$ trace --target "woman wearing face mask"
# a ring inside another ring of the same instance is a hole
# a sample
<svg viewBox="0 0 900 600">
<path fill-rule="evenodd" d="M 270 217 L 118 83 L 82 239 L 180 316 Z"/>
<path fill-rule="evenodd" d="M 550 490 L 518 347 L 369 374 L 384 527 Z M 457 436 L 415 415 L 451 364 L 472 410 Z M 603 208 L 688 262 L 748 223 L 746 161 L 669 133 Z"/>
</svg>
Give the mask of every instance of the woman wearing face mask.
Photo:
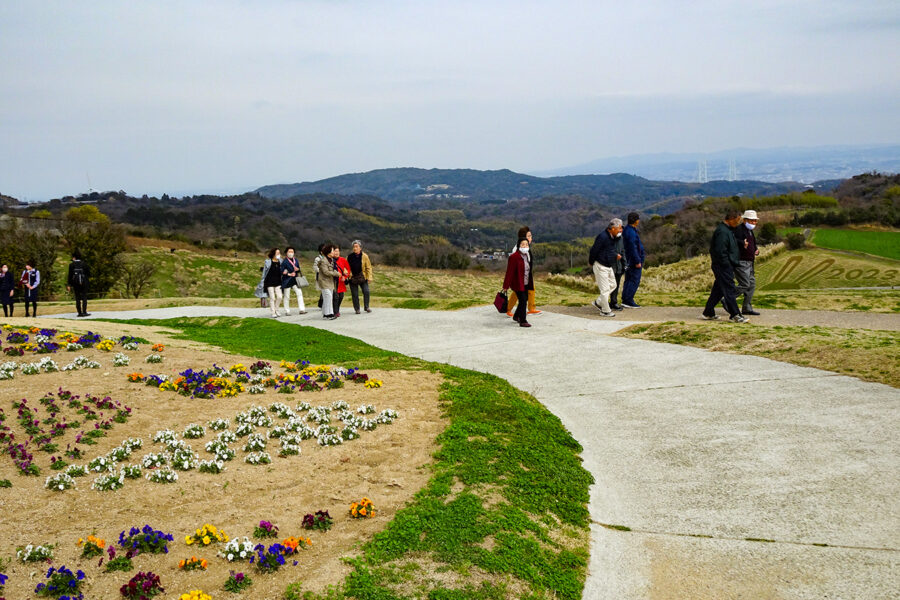
<svg viewBox="0 0 900 600">
<path fill-rule="evenodd" d="M 8 265 L 4 264 L 0 268 L 0 302 L 2 302 L 4 314 L 5 317 L 13 317 L 14 301 L 15 283 L 13 275 L 9 271 Z"/>
<path fill-rule="evenodd" d="M 302 315 L 306 313 L 302 289 L 300 288 L 297 277 L 303 276 L 298 261 L 295 257 L 295 252 L 294 248 L 289 246 L 285 250 L 285 257 L 281 264 L 281 269 L 282 273 L 281 284 L 283 295 L 285 314 L 290 316 L 290 297 L 292 289 L 297 299 L 298 307 L 298 313 Z"/>
<path fill-rule="evenodd" d="M 32 316 L 29 313 L 29 302 L 33 312 L 33 317 L 37 317 L 37 310 L 38 288 L 40 284 L 40 272 L 34 266 L 34 260 L 29 260 L 26 264 L 26 268 L 21 277 L 21 282 L 24 288 L 24 294 L 26 317 Z"/>
<path fill-rule="evenodd" d="M 515 292 L 518 302 L 513 319 L 522 327 L 532 327 L 527 321 L 527 290 L 534 285 L 531 266 L 529 259 L 529 244 L 527 238 L 519 238 L 517 245 L 518 251 L 510 254 L 506 274 L 503 285 L 504 291 L 510 289 Z"/>
<path fill-rule="evenodd" d="M 280 317 L 277 308 L 282 300 L 282 292 L 281 288 L 282 276 L 280 265 L 282 264 L 280 249 L 274 248 L 269 251 L 267 260 L 265 262 L 263 272 L 263 284 L 269 295 L 269 305 L 274 319 Z"/>
</svg>

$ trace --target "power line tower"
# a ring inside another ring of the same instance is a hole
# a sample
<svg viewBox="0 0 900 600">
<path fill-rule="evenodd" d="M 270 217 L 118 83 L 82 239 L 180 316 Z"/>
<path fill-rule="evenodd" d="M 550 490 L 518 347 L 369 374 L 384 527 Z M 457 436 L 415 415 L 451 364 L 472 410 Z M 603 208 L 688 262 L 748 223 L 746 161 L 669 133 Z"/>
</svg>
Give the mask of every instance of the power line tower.
<svg viewBox="0 0 900 600">
<path fill-rule="evenodd" d="M 698 161 L 698 172 L 697 179 L 698 183 L 706 183 L 709 181 L 708 176 L 707 161 L 703 159 Z"/>
<path fill-rule="evenodd" d="M 728 181 L 737 181 L 738 178 L 737 174 L 736 163 L 735 159 L 731 158 L 729 162 Z"/>
</svg>

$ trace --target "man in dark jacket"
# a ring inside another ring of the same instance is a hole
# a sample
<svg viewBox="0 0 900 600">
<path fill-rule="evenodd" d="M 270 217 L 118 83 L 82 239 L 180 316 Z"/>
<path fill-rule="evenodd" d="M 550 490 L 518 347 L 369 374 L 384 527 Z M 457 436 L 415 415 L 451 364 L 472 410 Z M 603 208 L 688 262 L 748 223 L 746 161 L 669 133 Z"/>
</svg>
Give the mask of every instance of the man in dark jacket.
<svg viewBox="0 0 900 600">
<path fill-rule="evenodd" d="M 734 270 L 740 263 L 740 257 L 737 243 L 734 236 L 734 228 L 740 224 L 741 214 L 735 210 L 729 210 L 726 214 L 724 221 L 719 223 L 713 234 L 710 246 L 711 266 L 715 279 L 703 313 L 703 318 L 707 320 L 714 320 L 719 318 L 715 313 L 716 304 L 722 301 L 724 307 L 733 322 L 743 323 L 748 321 L 739 311 L 736 300 L 737 292 L 734 282 Z"/>
<path fill-rule="evenodd" d="M 758 216 L 755 210 L 746 210 L 742 216 L 744 222 L 734 229 L 734 233 L 738 246 L 740 257 L 739 265 L 735 269 L 738 284 L 736 289 L 739 296 L 743 293 L 743 303 L 741 311 L 743 315 L 760 315 L 752 308 L 752 300 L 755 290 L 755 259 L 759 252 L 753 230 L 758 222 Z"/>
<path fill-rule="evenodd" d="M 589 254 L 589 263 L 592 268 L 600 293 L 593 305 L 606 317 L 614 317 L 615 313 L 609 308 L 609 297 L 615 285 L 614 267 L 617 260 L 621 259 L 622 255 L 615 250 L 615 240 L 622 230 L 622 220 L 617 218 L 611 220 L 606 230 L 602 232 L 597 236 Z"/>
<path fill-rule="evenodd" d="M 615 240 L 615 249 L 620 258 L 617 260 L 613 269 L 615 278 L 616 287 L 611 293 L 609 302 L 612 309 L 619 311 L 624 309 L 623 305 L 618 303 L 618 296 L 621 285 L 621 280 L 626 271 L 627 265 L 626 261 L 623 234 L 620 233 Z"/>
<path fill-rule="evenodd" d="M 90 316 L 86 308 L 87 299 L 88 279 L 89 275 L 87 266 L 82 260 L 80 251 L 76 250 L 72 252 L 72 260 L 69 265 L 67 283 L 67 291 L 72 291 L 75 297 L 77 313 L 77 317 L 85 317 Z"/>
<path fill-rule="evenodd" d="M 645 252 L 637 228 L 641 219 L 637 212 L 630 212 L 627 218 L 628 224 L 623 231 L 624 249 L 625 258 L 628 265 L 625 275 L 625 281 L 622 296 L 622 301 L 625 308 L 641 308 L 633 299 L 640 283 L 645 256 Z"/>
</svg>

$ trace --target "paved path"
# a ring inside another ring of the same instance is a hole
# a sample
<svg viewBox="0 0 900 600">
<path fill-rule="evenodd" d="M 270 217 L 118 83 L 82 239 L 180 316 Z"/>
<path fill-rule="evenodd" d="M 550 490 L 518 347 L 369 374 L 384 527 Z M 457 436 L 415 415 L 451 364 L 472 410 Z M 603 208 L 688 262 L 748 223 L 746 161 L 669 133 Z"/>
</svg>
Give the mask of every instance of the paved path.
<svg viewBox="0 0 900 600">
<path fill-rule="evenodd" d="M 547 312 L 533 319 L 534 328 L 520 329 L 488 307 L 450 313 L 380 309 L 368 315 L 347 314 L 335 322 L 324 322 L 317 311 L 288 321 L 336 331 L 405 354 L 496 374 L 534 395 L 558 416 L 584 447 L 584 464 L 597 478 L 591 492 L 592 544 L 589 574 L 584 595 L 587 599 L 898 598 L 900 575 L 900 390 L 831 373 L 768 360 L 606 335 L 627 322 L 591 320 Z M 158 318 L 208 315 L 265 316 L 265 310 L 196 307 L 93 314 L 105 318 Z M 616 531 L 601 524 L 628 526 L 632 531 Z"/>
</svg>

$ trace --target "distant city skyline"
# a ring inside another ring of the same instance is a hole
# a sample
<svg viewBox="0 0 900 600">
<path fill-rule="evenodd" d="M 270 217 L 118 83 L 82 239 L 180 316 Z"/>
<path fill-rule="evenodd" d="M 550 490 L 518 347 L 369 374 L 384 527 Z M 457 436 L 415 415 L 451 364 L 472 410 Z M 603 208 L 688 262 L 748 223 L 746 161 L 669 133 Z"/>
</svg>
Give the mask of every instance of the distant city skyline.
<svg viewBox="0 0 900 600">
<path fill-rule="evenodd" d="M 604 158 L 665 152 L 704 154 L 726 149 L 900 143 L 900 81 L 890 75 L 900 63 L 900 3 L 791 0 L 612 3 L 578 1 L 386 2 L 287 0 L 196 2 L 5 2 L 0 9 L 0 193 L 36 200 L 95 190 L 123 189 L 135 195 L 246 191 L 266 184 L 315 180 L 344 173 L 401 166 L 514 170 L 527 173 L 547 172 Z"/>
</svg>

